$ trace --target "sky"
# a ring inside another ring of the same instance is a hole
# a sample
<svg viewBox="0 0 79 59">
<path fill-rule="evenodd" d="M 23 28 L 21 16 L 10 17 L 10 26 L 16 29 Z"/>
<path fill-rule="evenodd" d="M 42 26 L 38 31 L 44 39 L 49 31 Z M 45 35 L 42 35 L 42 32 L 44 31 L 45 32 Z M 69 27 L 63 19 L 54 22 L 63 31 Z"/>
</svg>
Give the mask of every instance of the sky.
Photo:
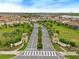
<svg viewBox="0 0 79 59">
<path fill-rule="evenodd" d="M 0 12 L 50 12 L 48 13 L 53 12 L 79 12 L 79 0 L 0 0 Z"/>
</svg>

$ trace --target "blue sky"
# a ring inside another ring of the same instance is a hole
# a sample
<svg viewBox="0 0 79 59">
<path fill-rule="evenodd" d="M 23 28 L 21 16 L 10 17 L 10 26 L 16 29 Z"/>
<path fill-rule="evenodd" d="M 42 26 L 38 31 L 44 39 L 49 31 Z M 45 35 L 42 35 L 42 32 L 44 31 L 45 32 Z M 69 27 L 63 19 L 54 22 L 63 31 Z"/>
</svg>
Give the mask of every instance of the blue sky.
<svg viewBox="0 0 79 59">
<path fill-rule="evenodd" d="M 79 12 L 79 0 L 0 0 L 0 12 Z"/>
</svg>

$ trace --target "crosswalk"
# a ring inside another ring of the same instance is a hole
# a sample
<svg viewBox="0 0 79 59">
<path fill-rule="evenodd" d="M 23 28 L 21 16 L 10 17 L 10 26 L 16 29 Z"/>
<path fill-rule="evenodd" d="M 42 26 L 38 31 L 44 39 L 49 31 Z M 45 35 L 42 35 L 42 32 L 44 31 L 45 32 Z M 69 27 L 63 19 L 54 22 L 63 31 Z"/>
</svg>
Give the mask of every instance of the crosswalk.
<svg viewBox="0 0 79 59">
<path fill-rule="evenodd" d="M 53 51 L 27 51 L 23 52 L 24 53 L 20 56 L 56 56 L 56 53 Z"/>
</svg>

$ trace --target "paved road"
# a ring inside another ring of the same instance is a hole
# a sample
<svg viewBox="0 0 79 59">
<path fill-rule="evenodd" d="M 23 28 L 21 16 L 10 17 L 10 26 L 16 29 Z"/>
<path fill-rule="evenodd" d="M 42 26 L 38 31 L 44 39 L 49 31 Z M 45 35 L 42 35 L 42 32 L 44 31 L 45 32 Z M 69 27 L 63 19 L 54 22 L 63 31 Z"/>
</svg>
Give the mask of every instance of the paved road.
<svg viewBox="0 0 79 59">
<path fill-rule="evenodd" d="M 28 45 L 26 49 L 28 51 L 36 51 L 37 50 L 37 46 L 38 34 L 38 24 L 34 24 L 34 29 L 30 38 Z"/>
<path fill-rule="evenodd" d="M 50 36 L 49 35 L 45 27 L 42 27 L 42 36 L 43 46 L 43 50 L 46 51 L 55 51 L 55 50 L 51 42 Z M 63 55 L 59 54 L 61 53 L 55 52 L 56 56 L 53 58 L 58 57 L 58 59 L 64 59 Z"/>
<path fill-rule="evenodd" d="M 21 56 L 57 56 L 55 52 L 56 51 L 25 51 L 24 54 L 20 55 Z"/>
<path fill-rule="evenodd" d="M 50 38 L 47 31 L 43 26 L 42 28 L 42 36 L 43 48 L 44 51 L 54 51 L 54 49 L 51 42 Z"/>
<path fill-rule="evenodd" d="M 20 56 L 16 59 L 59 59 L 57 57 L 53 56 L 54 57 L 50 56 Z"/>
<path fill-rule="evenodd" d="M 36 24 L 34 25 L 34 29 L 30 38 L 27 49 L 25 50 L 27 51 L 25 51 L 19 55 L 15 58 L 13 59 L 64 59 L 60 57 L 62 56 L 59 55 L 55 52 L 53 47 L 49 36 L 47 31 L 43 26 L 42 29 L 42 37 L 43 49 L 39 51 L 38 49 L 37 51 L 37 47 L 38 33 L 38 25 Z"/>
</svg>

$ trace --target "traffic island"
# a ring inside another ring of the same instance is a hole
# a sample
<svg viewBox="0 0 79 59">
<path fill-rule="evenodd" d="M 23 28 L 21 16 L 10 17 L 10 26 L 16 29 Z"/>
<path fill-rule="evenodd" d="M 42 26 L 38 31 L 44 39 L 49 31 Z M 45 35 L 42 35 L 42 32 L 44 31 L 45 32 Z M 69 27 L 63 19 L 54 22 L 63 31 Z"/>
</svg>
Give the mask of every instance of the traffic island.
<svg viewBox="0 0 79 59">
<path fill-rule="evenodd" d="M 43 48 L 42 41 L 42 31 L 40 26 L 38 29 L 38 40 L 37 49 L 40 50 Z"/>
</svg>

